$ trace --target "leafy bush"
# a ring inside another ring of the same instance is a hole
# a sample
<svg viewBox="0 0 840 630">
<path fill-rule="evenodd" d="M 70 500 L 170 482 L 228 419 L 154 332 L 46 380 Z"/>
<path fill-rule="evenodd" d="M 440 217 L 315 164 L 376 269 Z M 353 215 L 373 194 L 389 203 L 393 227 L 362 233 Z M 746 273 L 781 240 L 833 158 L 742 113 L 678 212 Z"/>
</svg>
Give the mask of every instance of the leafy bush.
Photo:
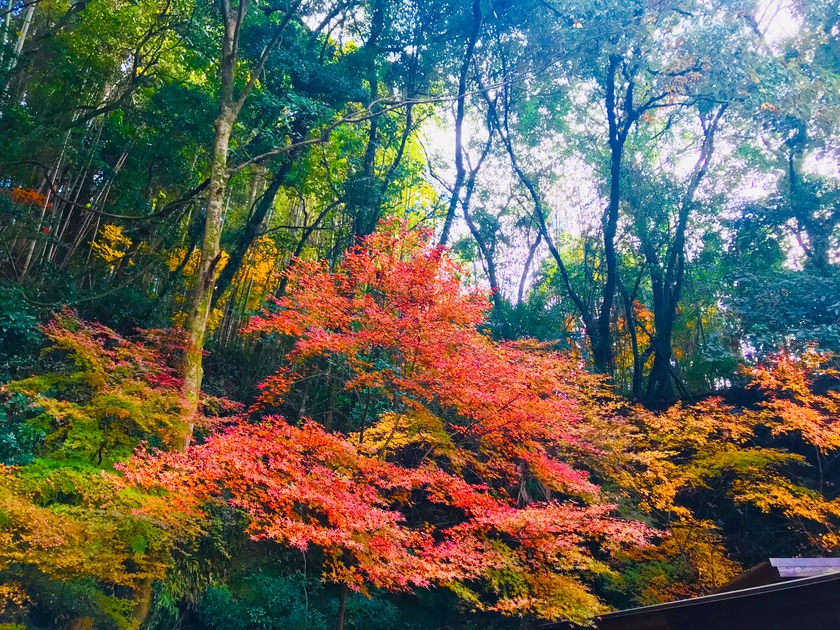
<svg viewBox="0 0 840 630">
<path fill-rule="evenodd" d="M 284 577 L 274 577 L 263 575 L 250 575 L 236 589 L 227 585 L 209 588 L 198 608 L 200 618 L 207 630 L 325 630 L 329 627 L 326 616 L 313 605 L 321 586 L 319 581 L 297 574 Z"/>
</svg>

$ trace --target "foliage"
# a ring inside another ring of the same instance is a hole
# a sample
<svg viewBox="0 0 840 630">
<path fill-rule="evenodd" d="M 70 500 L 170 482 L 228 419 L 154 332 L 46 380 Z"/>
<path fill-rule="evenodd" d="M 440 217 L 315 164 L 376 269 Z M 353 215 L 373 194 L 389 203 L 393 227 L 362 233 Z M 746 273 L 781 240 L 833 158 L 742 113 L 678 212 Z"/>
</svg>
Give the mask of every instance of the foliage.
<svg viewBox="0 0 840 630">
<path fill-rule="evenodd" d="M 204 502 L 219 498 L 249 514 L 249 534 L 305 550 L 313 544 L 324 553 L 324 578 L 364 591 L 368 585 L 397 591 L 433 585 L 447 586 L 474 605 L 512 613 L 538 613 L 547 618 L 583 618 L 600 608 L 593 596 L 569 575 L 570 571 L 607 571 L 588 549 L 594 542 L 608 549 L 644 542 L 645 528 L 611 518 L 597 487 L 564 462 L 566 452 L 590 448 L 575 437 L 577 413 L 565 391 L 567 361 L 532 344 L 497 344 L 476 329 L 488 305 L 483 294 L 462 290 L 457 266 L 421 232 L 411 232 L 393 221 L 350 252 L 334 274 L 315 263 L 299 262 L 290 273 L 289 292 L 274 312 L 252 322 L 251 330 L 296 336 L 290 367 L 267 380 L 254 410 L 279 405 L 293 383 L 292 370 L 326 356 L 348 367 L 344 390 L 368 390 L 391 401 L 389 412 L 347 437 L 328 433 L 310 420 L 297 428 L 269 415 L 256 425 L 240 424 L 183 453 L 141 455 L 128 465 L 128 478 L 144 488 L 165 490 L 154 513 L 199 513 Z"/>
<path fill-rule="evenodd" d="M 757 401 L 733 406 L 716 397 L 690 405 L 676 405 L 658 414 L 613 398 L 609 392 L 601 392 L 598 406 L 590 411 L 591 425 L 612 427 L 610 455 L 596 462 L 601 474 L 622 488 L 634 510 L 640 510 L 653 525 L 667 528 L 672 534 L 659 545 L 630 552 L 622 560 L 622 578 L 608 587 L 632 595 L 633 603 L 654 603 L 680 597 L 705 594 L 724 584 L 741 569 L 733 556 L 755 564 L 768 552 L 744 549 L 734 532 L 747 527 L 760 532 L 763 518 L 773 524 L 775 540 L 761 543 L 805 554 L 834 554 L 837 550 L 838 505 L 833 489 L 835 476 L 826 469 L 837 453 L 837 391 L 834 370 L 821 367 L 828 359 L 812 351 L 799 358 L 780 353 L 761 366 L 749 370 L 750 386 L 758 395 Z"/>
<path fill-rule="evenodd" d="M 271 578 L 225 569 L 235 551 L 225 539 L 243 536 L 297 550 L 317 565 L 323 579 L 369 595 L 375 588 L 401 592 L 444 586 L 475 609 L 581 620 L 603 608 L 596 595 L 620 605 L 645 604 L 709 592 L 738 573 L 737 557 L 751 558 L 731 532 L 741 514 L 784 523 L 786 544 L 803 551 L 834 553 L 840 521 L 830 466 L 840 448 L 835 419 L 840 408 L 831 357 L 810 349 L 799 356 L 782 353 L 745 372 L 757 397 L 737 405 L 714 398 L 655 412 L 623 400 L 569 357 L 534 341 L 497 342 L 482 329 L 490 305 L 482 292 L 464 287 L 465 271 L 430 241 L 430 235 L 392 220 L 350 252 L 334 271 L 319 262 L 299 261 L 288 272 L 287 294 L 250 324 L 248 335 L 266 335 L 264 343 L 288 348 L 283 368 L 266 380 L 248 414 L 205 421 L 203 442 L 183 451 L 165 450 L 178 428 L 177 336 L 152 330 L 133 342 L 64 310 L 42 328 L 55 371 L 6 384 L 4 412 L 18 442 L 7 444 L 2 479 L 2 557 L 8 614 L 23 610 L 53 582 L 80 588 L 88 579 L 126 589 L 113 597 L 90 585 L 85 606 L 57 608 L 55 615 L 89 615 L 127 625 L 145 579 L 167 577 L 160 602 L 193 601 L 205 625 L 241 623 L 271 627 L 327 623 L 328 609 L 302 606 L 296 578 Z M 306 403 L 316 390 L 330 407 L 311 407 L 320 423 L 306 418 Z M 237 407 L 208 398 L 204 406 L 230 415 Z M 347 609 L 362 626 L 366 614 L 351 595 Z M 121 464 L 144 441 L 151 446 Z M 39 577 L 23 591 L 24 575 Z M 289 424 L 276 411 L 301 419 Z"/>
<path fill-rule="evenodd" d="M 14 377 L 31 365 L 42 339 L 37 330 L 38 321 L 34 309 L 23 301 L 20 289 L 0 287 L 0 381 L 5 382 Z"/>
<path fill-rule="evenodd" d="M 837 3 L 707 0 L 646 3 L 635 0 L 351 0 L 197 3 L 180 0 L 10 0 L 0 12 L 0 602 L 0 622 L 36 628 L 197 630 L 224 625 L 377 627 L 518 627 L 538 616 L 586 619 L 593 611 L 707 593 L 737 572 L 769 557 L 838 554 L 837 353 L 840 349 L 840 80 Z"/>
<path fill-rule="evenodd" d="M 314 606 L 320 585 L 317 581 L 297 575 L 286 577 L 273 577 L 261 575 L 251 575 L 241 584 L 235 596 L 228 586 L 210 587 L 198 605 L 199 615 L 205 627 L 212 630 L 259 628 L 263 630 L 325 630 L 329 627 L 325 615 Z M 308 600 L 311 596 L 314 605 L 309 609 Z"/>
<path fill-rule="evenodd" d="M 11 382 L 3 387 L 4 416 L 10 429 L 3 449 L 4 460 L 0 473 L 0 570 L 10 587 L 28 582 L 25 576 L 35 573 L 35 584 L 50 580 L 74 584 L 89 578 L 124 589 L 115 598 L 95 589 L 95 602 L 119 624 L 128 625 L 133 605 L 130 592 L 141 588 L 144 581 L 164 576 L 175 529 L 162 527 L 135 513 L 143 504 L 143 497 L 134 492 L 120 492 L 113 470 L 114 463 L 129 456 L 143 439 L 163 445 L 169 442 L 176 416 L 178 379 L 173 376 L 166 353 L 172 351 L 175 340 L 172 335 L 149 331 L 143 341 L 128 341 L 107 328 L 80 320 L 72 311 L 65 309 L 40 329 L 50 344 L 45 352 L 59 355 L 58 371 Z"/>
</svg>

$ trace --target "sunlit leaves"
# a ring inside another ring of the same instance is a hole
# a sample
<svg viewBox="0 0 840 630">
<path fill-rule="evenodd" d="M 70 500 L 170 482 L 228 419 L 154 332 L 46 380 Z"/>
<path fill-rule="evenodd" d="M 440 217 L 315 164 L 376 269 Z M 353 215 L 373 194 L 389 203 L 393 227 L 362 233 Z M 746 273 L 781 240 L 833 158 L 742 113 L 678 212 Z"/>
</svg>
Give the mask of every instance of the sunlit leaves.
<svg viewBox="0 0 840 630">
<path fill-rule="evenodd" d="M 251 412 L 284 405 L 290 390 L 303 379 L 334 378 L 339 367 L 344 390 L 375 395 L 386 411 L 346 437 L 326 431 L 311 421 L 294 428 L 279 418 L 263 418 L 259 425 L 238 425 L 183 453 L 141 455 L 128 465 L 129 478 L 147 489 L 161 491 L 159 503 L 146 508 L 157 514 L 200 514 L 206 501 L 224 501 L 249 515 L 251 535 L 301 549 L 316 545 L 325 555 L 324 577 L 361 589 L 371 586 L 399 590 L 436 585 L 448 587 L 479 608 L 582 619 L 601 608 L 577 574 L 605 572 L 608 567 L 591 555 L 594 548 L 610 551 L 644 544 L 649 531 L 641 525 L 613 518 L 613 509 L 574 461 L 595 453 L 577 424 L 582 417 L 569 391 L 580 369 L 564 357 L 532 342 L 499 344 L 479 330 L 489 305 L 486 295 L 462 287 L 462 271 L 443 250 L 431 244 L 431 233 L 390 222 L 349 252 L 335 272 L 324 263 L 299 260 L 289 271 L 288 293 L 268 312 L 251 322 L 248 332 L 270 333 L 294 340 L 287 366 L 263 383 L 261 396 Z M 314 367 L 327 362 L 328 375 Z"/>
</svg>

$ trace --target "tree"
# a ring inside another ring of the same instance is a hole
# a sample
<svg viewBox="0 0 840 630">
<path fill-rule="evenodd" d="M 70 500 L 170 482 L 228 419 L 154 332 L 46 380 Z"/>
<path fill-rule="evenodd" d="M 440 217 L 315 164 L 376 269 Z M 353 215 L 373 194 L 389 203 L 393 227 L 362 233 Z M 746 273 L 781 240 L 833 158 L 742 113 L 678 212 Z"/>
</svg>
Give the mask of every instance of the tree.
<svg viewBox="0 0 840 630">
<path fill-rule="evenodd" d="M 179 345 L 178 340 L 163 332 L 147 332 L 143 341 L 128 341 L 103 326 L 84 322 L 66 309 L 42 329 L 58 358 L 57 371 L 9 383 L 3 387 L 6 419 L 21 446 L 29 444 L 30 452 L 16 452 L 10 447 L 16 440 L 4 439 L 3 464 L 0 468 L 0 500 L 4 517 L 0 546 L 0 570 L 6 583 L 19 586 L 25 604 L 33 590 L 51 581 L 72 585 L 91 578 L 112 586 L 97 592 L 98 606 L 91 612 L 112 617 L 115 623 L 138 628 L 150 609 L 153 580 L 163 578 L 170 562 L 169 554 L 176 537 L 195 535 L 188 523 L 170 520 L 166 526 L 134 513 L 143 505 L 144 496 L 121 490 L 115 467 L 130 456 L 143 438 L 170 448 L 182 432 L 178 424 L 180 407 L 174 357 L 170 353 Z"/>
<path fill-rule="evenodd" d="M 300 261 L 291 269 L 288 293 L 276 302 L 275 311 L 251 322 L 249 330 L 295 338 L 288 366 L 267 380 L 252 413 L 285 407 L 291 388 L 317 378 L 335 379 L 342 372 L 344 391 L 366 393 L 365 409 L 383 409 L 375 419 L 363 414 L 347 435 L 331 434 L 310 421 L 297 428 L 271 415 L 255 425 L 242 423 L 185 452 L 143 455 L 129 466 L 129 477 L 144 488 L 164 490 L 157 512 L 195 513 L 208 500 L 223 500 L 248 514 L 251 534 L 303 549 L 313 544 L 325 555 L 324 577 L 360 590 L 368 585 L 400 590 L 433 584 L 448 587 L 473 605 L 511 613 L 537 613 L 545 617 L 582 619 L 600 607 L 595 598 L 568 573 L 572 566 L 598 572 L 607 568 L 592 556 L 587 545 L 642 544 L 647 530 L 610 517 L 611 506 L 584 474 L 565 463 L 572 453 L 589 448 L 579 440 L 574 402 L 564 392 L 572 369 L 562 357 L 529 343 L 497 344 L 476 329 L 488 307 L 486 295 L 461 288 L 460 269 L 431 240 L 430 232 L 408 231 L 393 221 L 349 252 L 335 273 L 322 264 Z M 325 372 L 312 367 L 326 363 Z"/>
<path fill-rule="evenodd" d="M 664 250 L 664 258 L 660 259 L 660 246 L 655 242 L 657 231 L 644 219 L 645 213 L 636 207 L 637 235 L 640 240 L 651 279 L 650 290 L 653 298 L 654 334 L 650 336 L 650 344 L 654 358 L 648 377 L 646 400 L 652 404 L 675 399 L 672 381 L 682 388 L 681 394 L 686 394 L 685 387 L 673 373 L 672 360 L 672 335 L 686 276 L 686 237 L 696 200 L 697 192 L 707 172 L 714 150 L 715 134 L 726 108 L 725 104 L 714 107 L 707 115 L 699 114 L 702 133 L 699 155 L 689 175 L 678 204 L 672 238 Z M 640 397 L 639 387 L 641 366 L 637 350 L 634 355 L 634 396 Z M 628 325 L 635 327 L 635 322 L 629 314 Z M 637 198 L 636 202 L 646 203 Z"/>
<path fill-rule="evenodd" d="M 211 166 L 206 204 L 204 233 L 198 269 L 185 327 L 188 334 L 188 344 L 184 353 L 184 378 L 185 418 L 189 426 L 184 437 L 184 446 L 189 444 L 192 428 L 191 418 L 197 411 L 203 373 L 202 354 L 221 252 L 220 245 L 223 227 L 224 205 L 229 176 L 228 153 L 231 134 L 245 102 L 256 85 L 263 69 L 287 27 L 302 4 L 302 0 L 297 0 L 281 12 L 267 43 L 250 69 L 244 87 L 236 93 L 236 85 L 242 32 L 249 13 L 248 1 L 242 0 L 234 8 L 225 0 L 220 4 L 223 29 L 220 63 L 219 113 L 214 123 L 215 135 L 210 156 Z"/>
<path fill-rule="evenodd" d="M 623 197 L 622 189 L 624 153 L 633 128 L 656 120 L 655 112 L 676 107 L 692 100 L 688 90 L 692 75 L 698 73 L 701 62 L 695 53 L 670 44 L 675 34 L 696 25 L 696 15 L 681 11 L 621 7 L 607 17 L 595 7 L 581 6 L 574 16 L 548 4 L 548 15 L 566 45 L 575 49 L 575 53 L 556 53 L 563 61 L 560 72 L 545 73 L 572 84 L 598 86 L 592 94 L 606 114 L 606 129 L 594 139 L 596 170 L 602 176 L 605 207 L 601 227 L 603 281 L 597 302 L 589 305 L 573 283 L 562 255 L 548 229 L 548 213 L 544 200 L 545 192 L 540 190 L 540 177 L 521 165 L 523 150 L 517 150 L 517 133 L 526 138 L 523 144 L 540 148 L 541 138 L 526 137 L 532 130 L 518 128 L 519 120 L 534 121 L 527 113 L 534 108 L 526 93 L 520 96 L 515 85 L 505 85 L 496 124 L 507 149 L 514 171 L 531 198 L 535 221 L 560 271 L 565 291 L 578 310 L 589 342 L 594 368 L 601 373 L 612 373 L 612 333 L 613 303 L 619 280 L 618 228 Z M 515 44 L 502 45 L 500 65 L 504 69 L 512 66 L 523 53 Z M 580 113 L 585 120 L 592 117 L 592 100 L 587 100 Z M 567 106 L 548 101 L 541 106 L 549 111 Z M 538 64 L 542 61 L 528 58 L 529 63 Z M 652 29 L 651 24 L 660 24 L 661 28 Z"/>
<path fill-rule="evenodd" d="M 708 594 L 739 572 L 739 567 L 757 565 L 771 553 L 783 555 L 832 553 L 837 547 L 838 504 L 829 487 L 837 473 L 829 467 L 837 447 L 837 376 L 826 357 L 811 351 L 798 358 L 780 352 L 758 367 L 747 370 L 752 398 L 733 404 L 711 397 L 691 405 L 676 404 L 664 412 L 652 412 L 613 398 L 605 391 L 588 413 L 593 431 L 600 426 L 610 427 L 608 455 L 595 463 L 599 477 L 612 479 L 629 493 L 632 502 L 650 517 L 650 525 L 669 529 L 672 537 L 653 547 L 631 551 L 623 563 L 634 588 L 616 582 L 614 587 L 646 603 L 679 596 Z M 591 399 L 581 398 L 582 404 L 592 405 Z"/>
</svg>

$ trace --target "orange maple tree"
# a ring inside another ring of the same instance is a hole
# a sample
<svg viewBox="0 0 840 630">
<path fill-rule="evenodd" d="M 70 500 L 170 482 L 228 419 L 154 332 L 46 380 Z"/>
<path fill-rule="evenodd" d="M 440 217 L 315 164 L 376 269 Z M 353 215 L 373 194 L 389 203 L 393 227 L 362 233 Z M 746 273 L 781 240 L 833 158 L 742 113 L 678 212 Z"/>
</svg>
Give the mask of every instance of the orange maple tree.
<svg viewBox="0 0 840 630">
<path fill-rule="evenodd" d="M 584 472 L 569 464 L 583 453 L 598 456 L 578 424 L 581 416 L 571 394 L 569 377 L 581 369 L 564 357 L 532 342 L 498 343 L 480 330 L 489 305 L 485 293 L 462 286 L 463 271 L 442 249 L 431 245 L 431 234 L 390 222 L 350 252 L 335 272 L 320 262 L 298 261 L 289 272 L 288 294 L 248 327 L 250 333 L 271 334 L 294 341 L 285 367 L 266 381 L 251 414 L 256 423 L 242 422 L 184 453 L 139 455 L 127 468 L 128 477 L 148 490 L 162 489 L 158 512 L 199 512 L 207 500 L 225 501 L 250 515 L 250 534 L 302 549 L 314 544 L 326 555 L 325 578 L 363 590 L 368 585 L 398 590 L 434 585 L 446 586 L 478 608 L 582 620 L 603 608 L 579 576 L 609 571 L 592 550 L 643 545 L 650 532 L 643 525 L 614 518 L 613 507 Z M 331 433 L 309 420 L 294 427 L 267 412 L 286 406 L 290 392 L 302 382 L 318 377 L 341 380 L 344 391 L 376 398 L 379 413 L 372 423 L 363 418 L 344 433 Z"/>
<path fill-rule="evenodd" d="M 590 468 L 622 489 L 630 503 L 643 512 L 642 520 L 672 532 L 660 544 L 632 550 L 620 559 L 635 583 L 619 586 L 633 592 L 635 603 L 647 604 L 708 593 L 726 582 L 743 569 L 731 559 L 732 541 L 723 519 L 742 515 L 739 527 L 757 527 L 746 518 L 773 523 L 777 543 L 807 555 L 836 554 L 840 547 L 840 499 L 836 495 L 836 462 L 840 460 L 840 396 L 836 371 L 830 368 L 830 357 L 811 350 L 797 357 L 783 352 L 767 358 L 761 365 L 743 369 L 751 379 L 750 396 L 743 404 L 730 404 L 715 396 L 692 404 L 677 404 L 662 412 L 654 412 L 620 399 L 606 388 L 596 388 L 597 398 L 579 396 L 589 427 L 606 456 L 589 461 Z"/>
</svg>

